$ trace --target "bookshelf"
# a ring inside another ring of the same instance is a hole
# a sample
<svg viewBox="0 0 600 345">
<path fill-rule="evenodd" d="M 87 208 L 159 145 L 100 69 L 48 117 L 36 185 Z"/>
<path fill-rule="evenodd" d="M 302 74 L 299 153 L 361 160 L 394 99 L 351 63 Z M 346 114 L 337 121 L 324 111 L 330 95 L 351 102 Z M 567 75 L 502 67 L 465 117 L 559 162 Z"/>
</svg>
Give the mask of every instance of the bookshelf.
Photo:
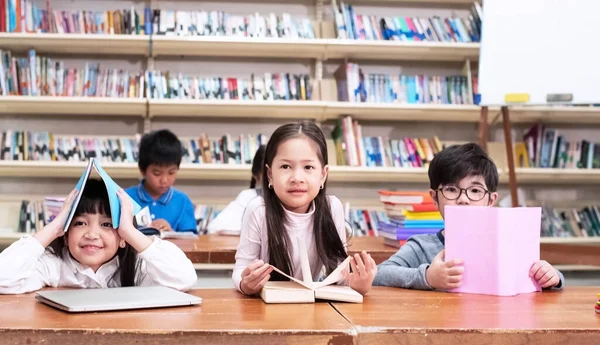
<svg viewBox="0 0 600 345">
<path fill-rule="evenodd" d="M 248 64 L 242 74 L 256 73 L 250 63 L 271 64 L 273 73 L 284 73 L 298 60 L 302 60 L 315 84 L 315 98 L 310 101 L 266 101 L 105 98 L 79 97 L 34 97 L 0 96 L 0 119 L 14 115 L 44 115 L 42 121 L 50 121 L 63 115 L 73 115 L 73 128 L 64 129 L 65 134 L 81 132 L 76 122 L 85 119 L 86 125 L 106 114 L 125 122 L 138 118 L 144 118 L 144 129 L 123 129 L 121 134 L 133 134 L 160 128 L 176 128 L 177 135 L 190 136 L 205 130 L 221 136 L 223 127 L 236 132 L 246 132 L 245 127 L 268 121 L 279 123 L 299 119 L 308 119 L 320 123 L 328 137 L 330 133 L 328 126 L 343 115 L 350 115 L 356 120 L 364 121 L 370 136 L 379 135 L 422 135 L 425 131 L 448 134 L 448 139 L 476 140 L 476 127 L 480 120 L 480 107 L 473 105 L 364 103 L 339 102 L 326 96 L 327 63 L 333 66 L 354 60 L 374 72 L 398 73 L 398 67 L 383 69 L 385 63 L 403 67 L 408 61 L 412 72 L 431 69 L 434 76 L 449 73 L 471 75 L 470 66 L 477 63 L 480 47 L 479 43 L 340 40 L 334 38 L 332 19 L 327 17 L 330 1 L 271 0 L 267 1 L 235 0 L 210 5 L 229 11 L 233 8 L 240 13 L 260 13 L 289 11 L 312 18 L 316 39 L 245 38 L 218 36 L 189 37 L 146 35 L 42 34 L 0 33 L 0 49 L 23 53 L 33 48 L 40 54 L 78 59 L 80 66 L 84 56 L 102 63 L 107 59 L 126 61 L 137 60 L 144 69 L 171 69 L 176 72 L 207 75 L 213 72 L 202 65 L 208 60 L 235 61 L 241 65 Z M 367 185 L 373 189 L 384 187 L 419 188 L 428 181 L 426 170 L 422 168 L 376 168 L 332 166 L 329 181 L 352 194 L 363 197 L 365 189 L 355 188 L 352 183 Z M 359 10 L 381 15 L 451 15 L 470 6 L 473 0 L 348 0 L 351 5 L 364 6 Z M 178 177 L 183 185 L 212 184 L 226 191 L 227 198 L 232 198 L 248 180 L 250 175 L 248 166 L 201 165 L 183 164 Z M 60 181 L 59 186 L 71 185 L 65 180 L 80 177 L 84 163 L 61 163 L 0 161 L 0 175 L 6 179 Z M 588 125 L 600 125 L 600 108 L 548 107 L 519 108 L 511 108 L 511 119 L 514 124 L 549 123 Z M 518 183 L 525 185 L 568 185 L 586 188 L 600 181 L 600 172 L 586 170 L 522 169 L 516 169 Z M 135 164 L 104 163 L 104 167 L 114 178 L 135 179 L 140 175 Z M 184 0 L 162 1 L 135 1 L 134 3 L 174 10 L 196 10 L 194 2 Z M 497 123 L 499 109 L 489 108 L 489 125 Z M 86 2 L 76 0 L 65 3 L 77 10 L 85 10 Z M 127 7 L 118 4 L 95 1 L 93 7 Z M 500 173 L 500 182 L 506 187 L 508 175 L 505 168 Z M 20 123 L 26 128 L 29 124 L 30 118 L 24 116 Z M 112 131 L 111 127 L 98 127 L 98 133 Z M 119 68 L 116 62 L 108 68 Z M 5 190 L 0 180 L 0 193 Z M 69 189 L 56 187 L 61 192 Z"/>
</svg>

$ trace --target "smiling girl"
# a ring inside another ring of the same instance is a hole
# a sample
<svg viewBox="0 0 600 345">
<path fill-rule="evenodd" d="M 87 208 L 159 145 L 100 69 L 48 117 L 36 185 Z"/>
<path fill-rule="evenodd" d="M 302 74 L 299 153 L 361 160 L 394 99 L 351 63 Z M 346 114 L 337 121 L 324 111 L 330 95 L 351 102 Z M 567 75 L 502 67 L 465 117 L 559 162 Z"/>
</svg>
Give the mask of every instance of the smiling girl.
<svg viewBox="0 0 600 345">
<path fill-rule="evenodd" d="M 127 286 L 138 286 L 161 285 L 180 290 L 187 290 L 198 280 L 193 264 L 178 247 L 157 237 L 147 237 L 133 226 L 133 206 L 125 191 L 121 190 L 117 193 L 121 203 L 120 225 L 117 230 L 113 228 L 109 200 L 106 188 L 102 181 L 91 179 L 87 182 L 68 231 L 64 232 L 64 225 L 75 196 L 75 191 L 71 192 L 60 212 L 54 220 L 32 236 L 26 235 L 18 241 L 14 243 L 0 254 L 0 294 L 18 294 L 38 290 L 46 286 L 55 287 L 100 288 Z"/>
<path fill-rule="evenodd" d="M 232 277 L 236 289 L 245 294 L 251 295 L 259 292 L 268 280 L 284 280 L 286 278 L 275 272 L 271 278 L 272 265 L 294 278 L 302 279 L 300 256 L 295 239 L 300 236 L 306 244 L 313 280 L 318 281 L 333 271 L 347 256 L 345 245 L 346 239 L 344 212 L 342 204 L 338 198 L 326 195 L 326 182 L 328 173 L 327 150 L 325 138 L 319 127 L 313 123 L 307 122 L 287 124 L 278 128 L 270 138 L 265 151 L 263 182 L 264 189 L 263 196 L 255 198 L 247 207 L 243 218 L 240 240 L 236 255 L 236 262 Z M 347 283 L 355 290 L 364 295 L 369 291 L 377 269 L 374 261 L 366 252 L 352 256 L 351 262 L 352 272 L 348 276 Z"/>
</svg>

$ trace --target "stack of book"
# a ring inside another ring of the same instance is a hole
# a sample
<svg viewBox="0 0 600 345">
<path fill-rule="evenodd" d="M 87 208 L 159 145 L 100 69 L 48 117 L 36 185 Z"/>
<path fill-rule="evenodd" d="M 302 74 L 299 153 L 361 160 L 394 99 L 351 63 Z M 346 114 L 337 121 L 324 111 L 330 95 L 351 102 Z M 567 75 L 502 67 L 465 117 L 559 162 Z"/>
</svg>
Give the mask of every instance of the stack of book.
<svg viewBox="0 0 600 345">
<path fill-rule="evenodd" d="M 384 244 L 395 247 L 399 247 L 405 243 L 409 238 L 415 235 L 428 234 L 434 234 L 439 231 L 444 227 L 444 222 L 431 197 L 428 193 L 422 192 L 410 192 L 379 190 L 380 200 L 384 205 L 384 209 L 390 222 L 379 224 L 379 232 L 380 236 L 384 237 Z"/>
</svg>

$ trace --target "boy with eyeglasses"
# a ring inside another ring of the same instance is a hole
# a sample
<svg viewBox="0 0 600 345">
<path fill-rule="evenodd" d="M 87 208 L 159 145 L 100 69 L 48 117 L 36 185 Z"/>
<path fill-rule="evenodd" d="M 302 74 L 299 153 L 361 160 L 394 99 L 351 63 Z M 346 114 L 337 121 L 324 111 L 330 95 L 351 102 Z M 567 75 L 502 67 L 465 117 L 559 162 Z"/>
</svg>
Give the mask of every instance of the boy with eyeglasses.
<svg viewBox="0 0 600 345">
<path fill-rule="evenodd" d="M 429 192 L 443 218 L 444 216 L 444 206 L 449 205 L 478 206 L 493 206 L 498 198 L 497 188 L 499 179 L 496 165 L 479 145 L 472 143 L 450 146 L 438 153 L 430 163 L 429 170 L 430 188 Z M 389 259 L 379 265 L 373 285 L 429 290 L 449 290 L 460 286 L 464 269 L 459 259 L 444 262 L 444 229 L 437 233 L 413 236 Z M 546 261 L 540 260 L 532 266 L 529 273 L 540 285 L 543 289 L 561 289 L 564 281 L 563 275 Z"/>
</svg>

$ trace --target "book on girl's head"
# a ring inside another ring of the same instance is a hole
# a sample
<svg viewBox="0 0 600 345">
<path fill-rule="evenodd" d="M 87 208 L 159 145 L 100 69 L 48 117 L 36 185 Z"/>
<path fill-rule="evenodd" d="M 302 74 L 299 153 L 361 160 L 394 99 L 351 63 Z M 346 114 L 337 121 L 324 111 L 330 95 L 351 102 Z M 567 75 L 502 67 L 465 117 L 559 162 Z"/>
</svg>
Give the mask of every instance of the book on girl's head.
<svg viewBox="0 0 600 345">
<path fill-rule="evenodd" d="M 76 186 L 77 192 L 75 199 L 72 205 L 65 223 L 64 229 L 65 233 L 68 229 L 73 218 L 86 184 L 91 174 L 93 168 L 95 169 L 101 179 L 104 183 L 106 187 L 109 200 L 113 228 L 117 229 L 119 225 L 121 205 L 117 192 L 120 188 L 104 170 L 94 158 L 90 158 L 87 166 L 79 180 Z M 140 205 L 137 203 L 127 195 L 127 197 L 131 200 L 133 207 L 133 214 L 136 215 L 141 209 Z"/>
<path fill-rule="evenodd" d="M 542 289 L 529 274 L 530 270 L 534 263 L 540 260 L 541 207 L 525 207 L 509 208 L 478 206 L 445 206 L 445 261 L 459 259 L 463 261 L 464 272 L 461 286 L 450 291 L 455 292 L 508 296 L 539 291 Z"/>
<path fill-rule="evenodd" d="M 364 299 L 362 295 L 348 286 L 334 285 L 345 279 L 343 272 L 348 271 L 350 258 L 348 257 L 328 276 L 322 282 L 314 282 L 312 276 L 308 255 L 307 247 L 302 238 L 298 236 L 298 249 L 300 254 L 301 262 L 302 280 L 291 277 L 275 267 L 271 265 L 275 271 L 290 279 L 290 281 L 273 281 L 267 282 L 259 294 L 265 303 L 314 303 L 316 299 L 320 299 L 344 302 L 362 303 Z"/>
</svg>

